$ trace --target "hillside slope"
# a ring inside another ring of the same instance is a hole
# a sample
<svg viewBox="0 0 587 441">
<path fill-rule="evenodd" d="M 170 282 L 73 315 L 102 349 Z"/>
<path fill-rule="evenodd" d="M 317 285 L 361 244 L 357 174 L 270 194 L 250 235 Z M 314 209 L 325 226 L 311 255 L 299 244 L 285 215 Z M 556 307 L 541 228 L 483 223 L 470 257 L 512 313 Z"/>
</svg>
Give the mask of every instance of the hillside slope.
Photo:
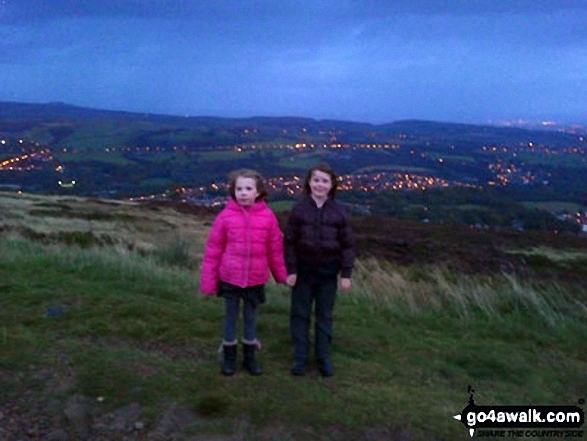
<svg viewBox="0 0 587 441">
<path fill-rule="evenodd" d="M 476 388 L 476 404 L 574 404 L 587 393 L 586 361 L 587 291 L 584 279 L 547 277 L 539 281 L 512 273 L 455 270 L 440 264 L 455 250 L 470 248 L 469 259 L 484 239 L 473 243 L 474 231 L 437 258 L 435 253 L 460 237 L 456 229 L 450 233 L 390 222 L 382 229 L 381 219 L 355 224 L 361 246 L 352 291 L 337 298 L 333 348 L 336 377 L 323 379 L 312 364 L 309 376 L 297 378 L 290 376 L 289 289 L 268 283 L 268 302 L 260 308 L 259 333 L 264 345 L 259 357 L 266 374 L 254 378 L 241 371 L 229 379 L 220 375 L 217 355 L 223 312 L 222 301 L 198 295 L 198 269 L 206 236 L 214 214 L 183 205 L 167 206 L 67 197 L 50 197 L 1 193 L 0 198 L 0 439 L 180 440 L 451 440 L 469 437 L 466 429 L 452 418 L 468 404 L 467 384 Z M 555 262 L 557 267 L 585 265 L 586 249 L 556 241 L 534 249 L 520 239 L 495 243 L 496 250 L 510 243 L 528 260 Z M 413 248 L 413 259 L 398 259 L 398 250 L 383 254 L 389 248 Z M 384 243 L 383 230 L 404 227 Z M 432 241 L 436 245 L 420 250 L 419 241 Z M 365 252 L 380 249 L 378 259 Z M 397 243 L 402 230 L 405 243 Z"/>
</svg>

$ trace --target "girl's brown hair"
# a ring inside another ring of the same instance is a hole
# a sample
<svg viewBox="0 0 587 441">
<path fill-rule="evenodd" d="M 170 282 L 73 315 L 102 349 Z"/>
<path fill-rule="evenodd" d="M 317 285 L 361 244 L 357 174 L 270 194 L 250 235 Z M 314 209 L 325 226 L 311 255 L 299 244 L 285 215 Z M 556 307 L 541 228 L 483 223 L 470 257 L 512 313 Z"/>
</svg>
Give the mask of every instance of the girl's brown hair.
<svg viewBox="0 0 587 441">
<path fill-rule="evenodd" d="M 255 200 L 257 202 L 266 199 L 268 193 L 265 186 L 264 180 L 261 174 L 255 170 L 249 169 L 237 169 L 239 170 L 232 171 L 229 175 L 229 189 L 230 195 L 233 200 L 236 200 L 235 190 L 236 182 L 239 177 L 248 178 L 254 179 L 256 184 L 256 189 L 259 194 Z"/>
<path fill-rule="evenodd" d="M 312 177 L 313 171 L 319 171 L 327 174 L 330 176 L 332 187 L 329 192 L 329 196 L 333 197 L 334 199 L 338 184 L 338 178 L 334 170 L 326 163 L 318 163 L 309 169 L 306 176 L 304 184 L 304 194 L 311 194 L 311 189 L 309 184 Z"/>
</svg>

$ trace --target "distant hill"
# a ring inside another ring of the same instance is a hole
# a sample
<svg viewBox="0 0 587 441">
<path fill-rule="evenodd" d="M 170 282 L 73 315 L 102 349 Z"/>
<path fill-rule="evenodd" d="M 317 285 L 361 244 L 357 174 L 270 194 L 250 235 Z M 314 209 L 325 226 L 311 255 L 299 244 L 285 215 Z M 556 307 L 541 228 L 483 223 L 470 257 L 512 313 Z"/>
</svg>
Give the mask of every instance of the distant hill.
<svg viewBox="0 0 587 441">
<path fill-rule="evenodd" d="M 0 135 L 28 138 L 55 147 L 101 148 L 111 145 L 187 145 L 194 148 L 206 146 L 275 141 L 300 142 L 335 142 L 348 143 L 373 142 L 426 142 L 447 146 L 451 144 L 481 145 L 486 144 L 516 144 L 532 142 L 556 148 L 569 146 L 576 142 L 576 136 L 568 133 L 466 124 L 412 120 L 398 121 L 380 125 L 342 120 L 320 120 L 298 117 L 272 117 L 226 118 L 207 116 L 197 116 L 189 117 L 93 109 L 58 103 L 35 104 L 10 102 L 0 102 Z"/>
</svg>

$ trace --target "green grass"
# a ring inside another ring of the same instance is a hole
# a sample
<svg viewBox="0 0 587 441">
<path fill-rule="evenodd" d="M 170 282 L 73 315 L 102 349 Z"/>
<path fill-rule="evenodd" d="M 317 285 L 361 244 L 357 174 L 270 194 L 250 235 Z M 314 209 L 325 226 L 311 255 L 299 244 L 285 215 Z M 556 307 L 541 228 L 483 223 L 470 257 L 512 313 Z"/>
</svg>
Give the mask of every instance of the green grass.
<svg viewBox="0 0 587 441">
<path fill-rule="evenodd" d="M 295 203 L 295 201 L 284 200 L 280 201 L 269 202 L 269 207 L 275 212 L 287 212 L 291 210 Z"/>
<path fill-rule="evenodd" d="M 301 170 L 305 170 L 319 162 L 327 161 L 332 158 L 335 153 L 328 150 L 321 149 L 317 149 L 314 151 L 299 153 L 282 158 L 279 161 L 280 166 L 286 169 Z"/>
<path fill-rule="evenodd" d="M 393 165 L 379 164 L 372 166 L 362 167 L 354 171 L 355 174 L 383 171 L 395 172 L 406 173 L 414 173 L 429 174 L 433 172 L 431 169 L 422 167 L 407 166 L 401 165 Z"/>
<path fill-rule="evenodd" d="M 479 204 L 459 204 L 457 205 L 443 205 L 442 208 L 447 209 L 453 209 L 467 211 L 476 211 L 491 212 L 491 209 L 489 207 Z"/>
<path fill-rule="evenodd" d="M 561 270 L 578 278 L 583 278 L 587 277 L 587 252 L 580 249 L 553 249 L 548 247 L 541 246 L 528 249 L 517 249 L 508 250 L 507 253 L 523 260 L 527 267 L 543 274 L 554 273 Z M 573 294 L 580 295 L 580 290 Z"/>
<path fill-rule="evenodd" d="M 548 201 L 546 202 L 523 202 L 524 206 L 530 209 L 537 209 L 546 211 L 551 212 L 565 212 L 574 214 L 575 213 L 586 210 L 585 206 L 580 204 L 568 202 L 558 201 Z"/>
<path fill-rule="evenodd" d="M 172 180 L 164 178 L 153 178 L 141 180 L 140 185 L 137 187 L 142 190 L 147 189 L 159 188 L 163 189 L 168 188 L 173 184 Z"/>
<path fill-rule="evenodd" d="M 65 356 L 76 379 L 67 391 L 54 392 L 59 401 L 74 393 L 101 400 L 101 411 L 106 412 L 136 401 L 153 420 L 161 412 L 163 403 L 173 402 L 193 409 L 202 419 L 199 430 L 212 436 L 230 436 L 242 432 L 238 422 L 246 419 L 248 439 L 363 439 L 366 432 L 383 434 L 406 433 L 414 440 L 445 439 L 467 439 L 465 429 L 451 418 L 467 404 L 467 384 L 475 386 L 477 404 L 573 404 L 586 393 L 587 318 L 585 287 L 569 291 L 560 286 L 539 287 L 513 279 L 481 280 L 446 274 L 439 270 L 401 270 L 372 261 L 358 264 L 353 291 L 339 294 L 335 311 L 335 336 L 332 349 L 337 376 L 326 380 L 317 375 L 314 365 L 309 375 L 300 379 L 289 376 L 290 350 L 288 322 L 289 292 L 284 286 L 268 285 L 268 302 L 260 308 L 258 331 L 264 346 L 259 357 L 266 374 L 255 378 L 240 371 L 230 379 L 220 376 L 217 350 L 223 314 L 223 301 L 198 295 L 197 273 L 178 263 L 188 258 L 182 238 L 174 238 L 151 255 L 139 255 L 103 247 L 78 248 L 61 245 L 44 245 L 21 239 L 0 238 L 0 372 L 28 372 L 31 366 L 61 373 Z M 0 402 L 20 392 L 17 385 L 7 383 L 0 391 Z M 47 309 L 59 305 L 65 313 L 59 317 L 47 317 Z M 30 379 L 29 386 L 41 391 L 47 386 Z"/>
<path fill-rule="evenodd" d="M 560 250 L 544 247 L 533 247 L 535 248 L 520 250 L 509 250 L 508 253 L 516 255 L 541 257 L 546 260 L 552 262 L 564 262 L 583 261 L 587 261 L 587 251 L 577 250 Z"/>
<path fill-rule="evenodd" d="M 106 146 L 117 146 L 128 145 L 130 140 L 136 135 L 137 131 L 133 128 L 121 126 L 115 123 L 105 122 L 94 122 L 90 124 L 85 124 L 85 130 L 76 130 L 69 136 L 59 142 L 60 146 L 69 148 L 77 148 L 83 150 L 102 150 Z M 148 124 L 143 127 L 148 130 Z"/>
<path fill-rule="evenodd" d="M 427 154 L 427 157 L 436 160 L 441 159 L 444 161 L 458 163 L 467 163 L 471 164 L 476 162 L 475 158 L 471 156 L 459 155 L 451 155 L 431 152 Z"/>
<path fill-rule="evenodd" d="M 113 164 L 122 166 L 127 165 L 133 165 L 136 163 L 125 158 L 123 152 L 105 152 L 102 150 L 95 150 L 91 151 L 87 151 L 71 153 L 65 153 L 57 151 L 53 154 L 58 161 L 66 163 L 69 162 L 96 161 L 108 164 Z"/>
<path fill-rule="evenodd" d="M 238 152 L 234 150 L 228 151 L 208 151 L 200 153 L 200 157 L 202 161 L 221 161 L 232 160 L 247 159 L 256 153 L 253 151 L 244 151 Z"/>
<path fill-rule="evenodd" d="M 567 167 L 573 169 L 581 169 L 585 168 L 585 163 L 582 157 L 571 154 L 563 154 L 557 155 L 539 152 L 522 152 L 517 154 L 516 159 L 528 165 L 543 165 L 553 167 Z"/>
</svg>

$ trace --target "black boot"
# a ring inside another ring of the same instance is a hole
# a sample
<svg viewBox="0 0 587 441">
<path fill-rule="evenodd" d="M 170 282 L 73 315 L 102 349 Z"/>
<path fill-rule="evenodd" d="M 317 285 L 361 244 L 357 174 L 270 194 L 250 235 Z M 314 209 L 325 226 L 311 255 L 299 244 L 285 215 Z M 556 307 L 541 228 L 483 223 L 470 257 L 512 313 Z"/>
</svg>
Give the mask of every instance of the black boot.
<svg viewBox="0 0 587 441">
<path fill-rule="evenodd" d="M 319 359 L 317 361 L 320 374 L 324 377 L 330 377 L 334 375 L 334 369 L 332 364 L 329 358 L 325 358 Z"/>
<path fill-rule="evenodd" d="M 257 376 L 262 374 L 262 369 L 258 365 L 255 358 L 256 344 L 249 344 L 243 343 L 244 358 L 243 363 L 243 367 L 245 367 L 251 375 Z"/>
<path fill-rule="evenodd" d="M 228 345 L 224 344 L 223 347 L 224 358 L 223 359 L 223 363 L 221 367 L 221 372 L 223 375 L 230 376 L 234 374 L 236 369 L 237 349 L 237 344 L 232 345 Z"/>
</svg>

